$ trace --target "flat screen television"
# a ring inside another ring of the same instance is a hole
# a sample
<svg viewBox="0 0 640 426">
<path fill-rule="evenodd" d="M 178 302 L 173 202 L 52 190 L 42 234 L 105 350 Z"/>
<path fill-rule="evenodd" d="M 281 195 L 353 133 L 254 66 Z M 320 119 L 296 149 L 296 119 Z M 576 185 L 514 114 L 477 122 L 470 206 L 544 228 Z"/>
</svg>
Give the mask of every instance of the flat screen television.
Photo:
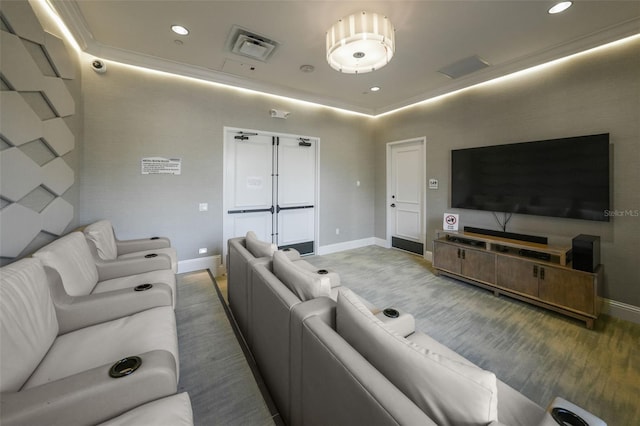
<svg viewBox="0 0 640 426">
<path fill-rule="evenodd" d="M 605 214 L 610 207 L 609 146 L 609 134 L 603 134 L 453 150 L 451 154 L 451 207 L 455 208 L 581 219 L 597 221 L 609 221 L 609 215 Z"/>
</svg>

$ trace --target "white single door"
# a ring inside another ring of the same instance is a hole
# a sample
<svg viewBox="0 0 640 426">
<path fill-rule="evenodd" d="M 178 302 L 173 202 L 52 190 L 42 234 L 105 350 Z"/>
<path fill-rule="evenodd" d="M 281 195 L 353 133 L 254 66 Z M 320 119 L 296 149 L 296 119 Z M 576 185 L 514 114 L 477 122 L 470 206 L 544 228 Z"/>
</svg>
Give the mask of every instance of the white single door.
<svg viewBox="0 0 640 426">
<path fill-rule="evenodd" d="M 277 151 L 276 163 L 277 175 L 276 197 L 277 227 L 277 243 L 279 247 L 293 247 L 304 254 L 314 252 L 315 229 L 316 179 L 316 162 L 317 140 L 309 138 L 284 137 L 279 136 L 276 143 Z"/>
<path fill-rule="evenodd" d="M 274 242 L 273 221 L 273 138 L 269 136 L 237 131 L 231 131 L 226 136 L 225 157 L 225 186 L 226 208 L 225 233 L 228 238 L 245 235 L 249 231 L 254 231 L 261 240 Z"/>
<path fill-rule="evenodd" d="M 390 144 L 390 157 L 389 161 L 390 171 L 388 190 L 388 209 L 389 219 L 388 223 L 391 237 L 391 246 L 424 255 L 423 209 L 424 203 L 424 148 L 422 140 Z"/>
</svg>

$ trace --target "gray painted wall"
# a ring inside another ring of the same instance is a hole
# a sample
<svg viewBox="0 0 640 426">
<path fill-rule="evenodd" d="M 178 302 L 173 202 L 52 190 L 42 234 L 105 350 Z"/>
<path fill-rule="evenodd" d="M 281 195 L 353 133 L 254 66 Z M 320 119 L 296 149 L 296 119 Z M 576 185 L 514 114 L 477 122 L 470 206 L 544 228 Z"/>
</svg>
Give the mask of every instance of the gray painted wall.
<svg viewBox="0 0 640 426">
<path fill-rule="evenodd" d="M 375 122 L 376 170 L 385 171 L 385 143 L 424 135 L 427 140 L 427 178 L 439 179 L 439 190 L 427 190 L 427 235 L 432 240 L 436 230 L 442 229 L 443 212 L 459 212 L 461 225 L 499 229 L 491 212 L 449 209 L 450 149 L 602 133 L 609 132 L 613 151 L 613 191 L 612 210 L 639 210 L 640 151 L 640 41 L 590 53 L 532 74 L 477 88 L 408 110 L 378 118 Z M 570 244 L 571 238 L 581 233 L 601 236 L 602 262 L 605 266 L 604 297 L 640 307 L 640 216 L 613 217 L 610 223 L 520 215 L 513 215 L 507 231 L 547 236 L 554 242 Z M 375 236 L 384 238 L 386 233 L 385 172 L 376 174 Z"/>
<path fill-rule="evenodd" d="M 170 237 L 181 260 L 222 253 L 223 190 L 223 130 L 225 126 L 320 137 L 320 244 L 325 245 L 371 237 L 373 233 L 374 170 L 372 166 L 374 153 L 368 119 L 364 117 L 190 80 L 141 71 L 130 67 L 109 63 L 105 74 L 95 74 L 87 64 L 82 67 L 84 107 L 84 147 L 80 221 L 85 224 L 105 217 L 112 221 L 118 238 L 125 239 L 159 234 Z M 182 157 L 182 175 L 140 175 L 140 159 L 149 156 Z M 270 118 L 270 108 L 283 109 L 292 113 L 287 120 Z M 200 202 L 209 202 L 209 212 L 198 212 Z M 198 255 L 199 247 L 208 247 L 208 255 Z M 340 236 L 334 233 L 340 227 Z"/>
</svg>

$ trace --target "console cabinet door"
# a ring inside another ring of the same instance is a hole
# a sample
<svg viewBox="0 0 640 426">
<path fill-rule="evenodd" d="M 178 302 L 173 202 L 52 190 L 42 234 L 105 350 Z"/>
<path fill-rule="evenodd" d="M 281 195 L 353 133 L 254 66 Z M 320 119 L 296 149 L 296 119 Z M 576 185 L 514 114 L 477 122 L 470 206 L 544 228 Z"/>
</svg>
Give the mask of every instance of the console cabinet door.
<svg viewBox="0 0 640 426">
<path fill-rule="evenodd" d="M 525 260 L 504 256 L 499 256 L 497 260 L 497 286 L 520 293 L 537 297 L 539 296 L 538 276 L 540 269 L 539 265 Z"/>
<path fill-rule="evenodd" d="M 595 301 L 594 276 L 587 274 L 583 274 L 576 271 L 543 266 L 539 280 L 539 297 L 544 301 L 592 315 L 595 315 Z"/>
<path fill-rule="evenodd" d="M 460 257 L 461 249 L 458 247 L 450 244 L 434 241 L 434 252 L 433 267 L 457 274 L 460 274 L 461 270 L 461 261 Z"/>
<path fill-rule="evenodd" d="M 461 274 L 472 279 L 491 284 L 495 284 L 496 280 L 496 258 L 495 254 L 485 251 L 463 248 L 461 253 L 462 261 Z"/>
</svg>

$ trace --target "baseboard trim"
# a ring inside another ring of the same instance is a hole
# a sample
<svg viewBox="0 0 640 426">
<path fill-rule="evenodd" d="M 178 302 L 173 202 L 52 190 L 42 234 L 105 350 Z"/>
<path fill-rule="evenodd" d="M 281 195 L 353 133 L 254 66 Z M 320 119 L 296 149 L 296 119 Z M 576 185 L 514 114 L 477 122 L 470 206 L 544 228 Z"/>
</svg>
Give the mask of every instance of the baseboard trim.
<svg viewBox="0 0 640 426">
<path fill-rule="evenodd" d="M 603 299 L 602 313 L 609 315 L 616 318 L 628 321 L 638 324 L 640 324 L 640 307 L 609 299 Z"/>
<path fill-rule="evenodd" d="M 219 255 L 210 256 L 183 260 L 178 262 L 178 273 L 184 273 L 197 271 L 202 270 L 209 270 L 214 276 L 218 276 L 219 271 L 221 263 L 221 256 Z"/>
<path fill-rule="evenodd" d="M 339 243 L 318 247 L 318 255 L 324 255 L 343 251 L 352 249 L 359 248 L 371 245 L 377 245 L 376 238 L 372 237 L 368 238 L 355 240 Z"/>
</svg>

